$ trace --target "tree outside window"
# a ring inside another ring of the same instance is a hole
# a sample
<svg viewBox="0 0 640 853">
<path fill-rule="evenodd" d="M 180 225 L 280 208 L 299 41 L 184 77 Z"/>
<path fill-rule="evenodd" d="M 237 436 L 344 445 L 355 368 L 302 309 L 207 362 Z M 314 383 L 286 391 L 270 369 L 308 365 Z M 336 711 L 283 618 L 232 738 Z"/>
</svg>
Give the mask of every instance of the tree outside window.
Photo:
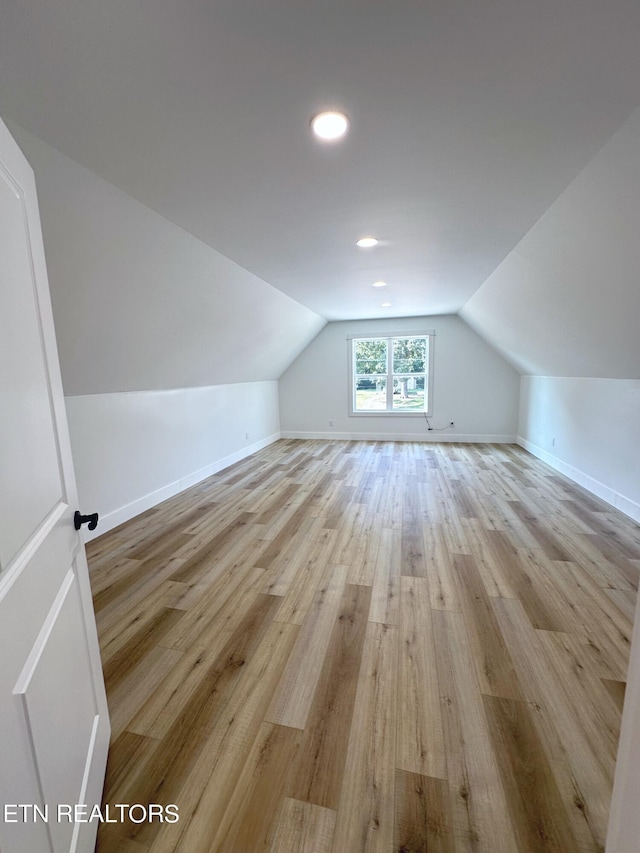
<svg viewBox="0 0 640 853">
<path fill-rule="evenodd" d="M 352 413 L 428 413 L 429 399 L 429 365 L 431 334 L 356 338 L 352 339 Z"/>
</svg>

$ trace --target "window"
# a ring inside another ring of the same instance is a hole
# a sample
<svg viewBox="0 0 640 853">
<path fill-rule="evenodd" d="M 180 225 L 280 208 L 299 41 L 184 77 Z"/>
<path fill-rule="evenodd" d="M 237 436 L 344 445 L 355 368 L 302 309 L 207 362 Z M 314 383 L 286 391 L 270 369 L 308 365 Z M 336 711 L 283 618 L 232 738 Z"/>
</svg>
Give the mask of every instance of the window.
<svg viewBox="0 0 640 853">
<path fill-rule="evenodd" d="M 351 394 L 350 415 L 388 414 L 421 415 L 430 414 L 432 392 L 433 331 L 398 335 L 371 335 L 355 336 L 349 339 Z"/>
</svg>

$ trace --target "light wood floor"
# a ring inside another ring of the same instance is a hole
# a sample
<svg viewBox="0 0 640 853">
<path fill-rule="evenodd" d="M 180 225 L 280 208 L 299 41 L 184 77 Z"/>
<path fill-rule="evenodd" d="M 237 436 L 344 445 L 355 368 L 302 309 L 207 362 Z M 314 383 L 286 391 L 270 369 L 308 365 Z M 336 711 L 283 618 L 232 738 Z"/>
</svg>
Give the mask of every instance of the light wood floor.
<svg viewBox="0 0 640 853">
<path fill-rule="evenodd" d="M 105 803 L 177 803 L 181 817 L 177 824 L 114 824 L 101 826 L 98 851 L 209 853 L 237 851 L 356 853 L 363 851 L 477 851 L 496 853 L 597 851 L 604 845 L 640 560 L 640 528 L 515 446 L 362 442 L 280 441 L 92 542 L 88 550 L 113 730 Z"/>
</svg>

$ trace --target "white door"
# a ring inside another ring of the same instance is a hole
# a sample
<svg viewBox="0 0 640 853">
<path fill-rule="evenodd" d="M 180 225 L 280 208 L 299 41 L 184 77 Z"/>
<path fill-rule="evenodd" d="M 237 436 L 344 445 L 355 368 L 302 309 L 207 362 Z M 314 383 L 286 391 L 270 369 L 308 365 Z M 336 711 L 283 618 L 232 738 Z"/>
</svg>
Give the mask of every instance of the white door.
<svg viewBox="0 0 640 853">
<path fill-rule="evenodd" d="M 40 853 L 46 851 L 93 850 L 98 821 L 84 822 L 85 811 L 70 811 L 67 806 L 100 804 L 109 738 L 109 722 L 84 548 L 72 522 L 77 500 L 57 354 L 33 173 L 4 124 L 0 126 L 0 853 Z"/>
</svg>

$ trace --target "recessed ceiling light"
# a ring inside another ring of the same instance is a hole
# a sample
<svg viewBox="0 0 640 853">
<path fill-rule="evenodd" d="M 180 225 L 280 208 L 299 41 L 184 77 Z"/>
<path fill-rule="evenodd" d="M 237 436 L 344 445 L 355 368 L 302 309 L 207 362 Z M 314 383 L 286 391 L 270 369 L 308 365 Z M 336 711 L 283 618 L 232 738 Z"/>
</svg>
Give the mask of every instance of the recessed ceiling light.
<svg viewBox="0 0 640 853">
<path fill-rule="evenodd" d="M 318 114 L 311 121 L 312 130 L 321 140 L 332 141 L 339 139 L 346 133 L 349 127 L 349 120 L 345 114 L 338 112 L 329 111 Z"/>
<path fill-rule="evenodd" d="M 381 304 L 381 307 L 390 307 L 391 305 L 391 303 L 390 302 L 386 302 Z"/>
<path fill-rule="evenodd" d="M 363 248 L 369 248 L 373 247 L 377 245 L 379 241 L 374 237 L 368 236 L 360 239 L 356 241 L 356 246 Z"/>
<path fill-rule="evenodd" d="M 372 286 L 375 287 L 382 287 L 387 286 L 387 282 L 383 281 L 375 281 Z"/>
</svg>

